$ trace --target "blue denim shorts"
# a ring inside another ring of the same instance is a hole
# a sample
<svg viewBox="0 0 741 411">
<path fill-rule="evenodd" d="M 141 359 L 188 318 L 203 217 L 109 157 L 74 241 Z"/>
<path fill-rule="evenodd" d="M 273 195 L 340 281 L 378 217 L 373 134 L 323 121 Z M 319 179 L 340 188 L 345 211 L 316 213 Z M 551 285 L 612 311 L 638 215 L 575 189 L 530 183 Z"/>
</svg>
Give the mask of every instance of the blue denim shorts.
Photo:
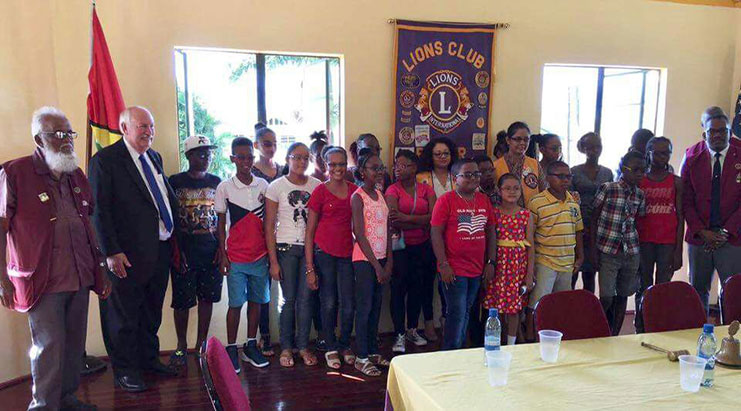
<svg viewBox="0 0 741 411">
<path fill-rule="evenodd" d="M 269 272 L 268 259 L 266 256 L 252 263 L 231 263 L 231 269 L 227 279 L 227 287 L 228 291 L 229 307 L 235 308 L 240 307 L 246 302 L 250 302 L 264 304 L 270 302 Z"/>
</svg>

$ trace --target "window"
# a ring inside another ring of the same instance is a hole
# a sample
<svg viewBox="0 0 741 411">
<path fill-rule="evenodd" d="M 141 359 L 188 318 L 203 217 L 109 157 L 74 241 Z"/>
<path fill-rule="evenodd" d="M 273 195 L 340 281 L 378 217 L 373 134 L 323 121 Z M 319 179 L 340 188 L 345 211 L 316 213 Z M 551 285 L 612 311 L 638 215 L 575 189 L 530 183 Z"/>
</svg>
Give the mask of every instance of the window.
<svg viewBox="0 0 741 411">
<path fill-rule="evenodd" d="M 662 73 L 661 69 L 613 67 L 546 65 L 544 69 L 541 120 L 541 132 L 558 134 L 562 139 L 563 159 L 572 166 L 585 162 L 585 156 L 577 151 L 577 143 L 580 137 L 589 131 L 595 131 L 602 137 L 603 151 L 600 163 L 614 170 L 618 166 L 620 158 L 629 150 L 631 136 L 638 128 L 646 128 L 660 134 L 662 132 L 660 122 L 660 109 Z"/>
<path fill-rule="evenodd" d="M 211 171 L 223 179 L 235 173 L 229 158 L 231 139 L 238 134 L 254 138 L 254 123 L 262 122 L 275 131 L 278 145 L 274 160 L 283 165 L 287 147 L 297 141 L 309 144 L 311 132 L 322 130 L 326 132 L 332 144 L 342 144 L 341 122 L 340 58 L 335 56 L 316 56 L 286 55 L 206 49 L 176 48 L 174 52 L 175 60 L 178 108 L 178 133 L 181 144 L 189 135 L 198 134 L 206 135 L 220 147 L 215 154 Z M 180 170 L 187 170 L 188 164 L 181 150 Z"/>
</svg>

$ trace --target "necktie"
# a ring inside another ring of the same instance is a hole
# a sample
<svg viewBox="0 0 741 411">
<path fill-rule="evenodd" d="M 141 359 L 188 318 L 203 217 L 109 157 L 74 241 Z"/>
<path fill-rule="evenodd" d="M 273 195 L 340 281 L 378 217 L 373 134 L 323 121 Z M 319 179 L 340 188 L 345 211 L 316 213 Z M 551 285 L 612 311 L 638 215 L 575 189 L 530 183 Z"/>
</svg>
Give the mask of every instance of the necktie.
<svg viewBox="0 0 741 411">
<path fill-rule="evenodd" d="M 145 154 L 139 155 L 139 157 L 146 180 L 159 210 L 160 219 L 162 220 L 167 231 L 171 232 L 173 228 L 173 221 L 168 211 L 164 200 L 162 194 L 151 169 L 145 158 Z"/>
<path fill-rule="evenodd" d="M 720 160 L 721 154 L 716 152 L 713 168 L 712 180 L 711 197 L 710 224 L 710 229 L 720 228 L 721 226 L 720 204 L 721 194 L 721 165 Z"/>
</svg>

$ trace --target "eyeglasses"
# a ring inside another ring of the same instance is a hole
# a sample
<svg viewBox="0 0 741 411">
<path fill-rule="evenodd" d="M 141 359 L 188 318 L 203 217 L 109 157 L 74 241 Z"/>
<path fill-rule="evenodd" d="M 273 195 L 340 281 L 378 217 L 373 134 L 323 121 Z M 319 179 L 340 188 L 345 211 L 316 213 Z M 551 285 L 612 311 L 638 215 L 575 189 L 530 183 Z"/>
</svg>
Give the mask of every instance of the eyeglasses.
<svg viewBox="0 0 741 411">
<path fill-rule="evenodd" d="M 415 164 L 395 164 L 394 168 L 400 171 L 404 171 L 411 168 L 415 166 Z"/>
<path fill-rule="evenodd" d="M 231 157 L 239 161 L 253 161 L 255 157 L 253 156 L 255 155 L 232 155 Z"/>
<path fill-rule="evenodd" d="M 451 153 L 449 152 L 434 152 L 433 155 L 434 156 L 438 158 L 445 158 L 450 157 Z"/>
<path fill-rule="evenodd" d="M 74 140 L 78 137 L 78 133 L 73 131 L 56 131 L 52 132 L 39 132 L 40 135 L 45 135 L 50 136 L 57 139 L 62 140 L 69 138 Z"/>
<path fill-rule="evenodd" d="M 730 131 L 731 130 L 727 127 L 723 128 L 714 129 L 710 128 L 705 131 L 709 135 L 716 135 L 721 136 L 728 135 Z"/>
<path fill-rule="evenodd" d="M 347 167 L 347 162 L 333 163 L 331 162 L 326 165 L 330 168 L 342 168 Z"/>
<path fill-rule="evenodd" d="M 466 172 L 457 174 L 456 177 L 461 177 L 467 179 L 480 179 L 482 173 L 478 171 L 476 172 Z"/>
<path fill-rule="evenodd" d="M 307 155 L 303 156 L 297 155 L 295 155 L 292 154 L 288 156 L 288 158 L 297 161 L 301 161 L 308 162 L 309 160 L 309 156 Z"/>
<path fill-rule="evenodd" d="M 366 166 L 365 168 L 367 169 L 378 173 L 379 172 L 383 172 L 386 170 L 385 166 L 381 165 L 380 166 L 368 167 Z"/>
<path fill-rule="evenodd" d="M 624 165 L 623 168 L 630 172 L 637 173 L 645 173 L 646 169 L 645 167 L 640 167 L 632 168 Z"/>
<path fill-rule="evenodd" d="M 573 176 L 572 174 L 564 174 L 550 173 L 547 175 L 555 177 L 561 180 L 570 180 L 574 177 Z"/>
<path fill-rule="evenodd" d="M 511 141 L 519 143 L 525 143 L 529 142 L 530 138 L 528 137 L 513 137 L 509 138 Z"/>
</svg>

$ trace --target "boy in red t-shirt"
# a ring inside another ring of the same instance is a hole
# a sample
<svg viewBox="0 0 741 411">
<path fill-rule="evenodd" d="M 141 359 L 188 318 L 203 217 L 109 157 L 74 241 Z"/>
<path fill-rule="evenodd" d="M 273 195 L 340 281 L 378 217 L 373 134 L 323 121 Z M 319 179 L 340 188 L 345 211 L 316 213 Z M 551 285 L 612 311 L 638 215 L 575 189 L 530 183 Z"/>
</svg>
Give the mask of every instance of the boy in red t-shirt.
<svg viewBox="0 0 741 411">
<path fill-rule="evenodd" d="M 456 180 L 456 189 L 442 195 L 434 205 L 431 222 L 431 239 L 443 285 L 443 290 L 447 303 L 447 310 L 443 349 L 457 349 L 462 347 L 470 309 L 480 287 L 482 274 L 486 283 L 494 278 L 496 253 L 496 232 L 492 206 L 488 198 L 477 190 L 481 174 L 475 161 L 471 159 L 457 161 L 452 167 L 451 172 Z"/>
</svg>

